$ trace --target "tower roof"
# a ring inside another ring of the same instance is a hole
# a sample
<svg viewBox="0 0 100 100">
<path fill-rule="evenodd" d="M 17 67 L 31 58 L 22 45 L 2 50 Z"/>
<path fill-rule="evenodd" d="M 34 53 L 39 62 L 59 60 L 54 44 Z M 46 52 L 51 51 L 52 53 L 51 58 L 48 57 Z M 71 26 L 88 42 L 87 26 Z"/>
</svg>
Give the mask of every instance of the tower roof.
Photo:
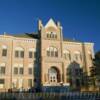
<svg viewBox="0 0 100 100">
<path fill-rule="evenodd" d="M 47 23 L 45 26 L 45 28 L 52 27 L 56 28 L 57 30 L 57 26 L 53 19 L 51 18 Z"/>
</svg>

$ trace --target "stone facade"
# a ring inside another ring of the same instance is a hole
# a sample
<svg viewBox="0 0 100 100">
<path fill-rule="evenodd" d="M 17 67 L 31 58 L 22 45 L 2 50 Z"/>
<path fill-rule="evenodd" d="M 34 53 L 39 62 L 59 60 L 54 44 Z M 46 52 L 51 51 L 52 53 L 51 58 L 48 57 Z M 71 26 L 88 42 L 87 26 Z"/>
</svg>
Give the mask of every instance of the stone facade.
<svg viewBox="0 0 100 100">
<path fill-rule="evenodd" d="M 87 43 L 79 42 L 74 40 L 64 39 L 62 31 L 62 27 L 59 22 L 55 23 L 51 18 L 48 23 L 44 26 L 41 20 L 39 20 L 38 25 L 38 34 L 33 34 L 35 33 L 30 34 L 18 35 L 17 36 L 4 34 L 5 35 L 0 35 L 0 91 L 5 90 L 5 91 L 9 89 L 10 88 L 15 88 L 20 89 L 18 88 L 23 88 L 27 89 L 34 86 L 38 83 L 41 83 L 43 87 L 44 86 L 54 86 L 65 85 L 67 86 L 72 85 L 73 87 L 84 84 L 83 76 L 85 74 L 89 76 L 90 74 L 90 68 L 92 65 L 92 59 L 94 56 L 93 47 L 93 43 Z"/>
</svg>

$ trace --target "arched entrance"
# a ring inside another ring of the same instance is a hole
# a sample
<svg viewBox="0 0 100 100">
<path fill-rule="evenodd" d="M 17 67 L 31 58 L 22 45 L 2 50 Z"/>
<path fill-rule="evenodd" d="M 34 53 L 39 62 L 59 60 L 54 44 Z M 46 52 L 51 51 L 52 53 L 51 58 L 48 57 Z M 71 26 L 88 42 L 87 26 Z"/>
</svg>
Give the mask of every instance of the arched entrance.
<svg viewBox="0 0 100 100">
<path fill-rule="evenodd" d="M 55 67 L 51 67 L 48 71 L 49 79 L 49 83 L 56 83 L 60 82 L 60 74 L 59 70 Z"/>
</svg>

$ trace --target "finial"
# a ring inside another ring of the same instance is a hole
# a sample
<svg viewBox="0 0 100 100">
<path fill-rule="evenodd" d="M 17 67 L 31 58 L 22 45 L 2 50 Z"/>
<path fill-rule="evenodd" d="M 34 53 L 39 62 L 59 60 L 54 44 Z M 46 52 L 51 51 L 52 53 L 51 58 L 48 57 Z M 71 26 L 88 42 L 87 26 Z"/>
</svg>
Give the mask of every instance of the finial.
<svg viewBox="0 0 100 100">
<path fill-rule="evenodd" d="M 57 26 L 61 26 L 59 20 L 57 23 Z"/>
<path fill-rule="evenodd" d="M 4 35 L 6 35 L 6 32 L 4 32 Z"/>
<path fill-rule="evenodd" d="M 43 28 L 42 20 L 39 19 L 38 22 L 38 29 L 41 30 L 42 26 Z"/>
</svg>

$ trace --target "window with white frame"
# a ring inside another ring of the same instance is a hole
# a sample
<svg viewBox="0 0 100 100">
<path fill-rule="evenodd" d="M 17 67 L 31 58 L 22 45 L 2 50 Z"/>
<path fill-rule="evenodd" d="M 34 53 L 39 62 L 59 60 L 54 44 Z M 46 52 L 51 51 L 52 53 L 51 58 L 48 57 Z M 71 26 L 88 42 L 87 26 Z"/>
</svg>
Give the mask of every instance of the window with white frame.
<svg viewBox="0 0 100 100">
<path fill-rule="evenodd" d="M 71 56 L 69 51 L 68 50 L 64 50 L 63 55 L 64 59 L 69 60 L 71 60 Z"/>
<path fill-rule="evenodd" d="M 74 54 L 74 60 L 77 61 L 81 61 L 82 59 L 82 54 L 78 51 L 77 50 Z"/>
<path fill-rule="evenodd" d="M 14 67 L 14 74 L 17 75 L 18 75 L 18 67 Z"/>
<path fill-rule="evenodd" d="M 33 58 L 33 52 L 31 51 L 29 51 L 29 58 Z"/>
<path fill-rule="evenodd" d="M 15 64 L 13 70 L 14 75 L 23 75 L 24 73 L 24 71 L 23 64 Z"/>
<path fill-rule="evenodd" d="M 37 53 L 35 48 L 30 48 L 29 51 L 29 58 L 36 58 L 37 57 Z"/>
<path fill-rule="evenodd" d="M 47 38 L 57 39 L 55 38 L 57 38 L 57 34 L 54 32 L 48 32 L 47 34 Z"/>
<path fill-rule="evenodd" d="M 53 47 L 49 47 L 48 49 L 47 47 L 46 53 L 47 51 L 47 56 L 50 57 L 58 57 L 58 52 L 57 48 Z"/>
<path fill-rule="evenodd" d="M 33 64 L 29 64 L 28 70 L 28 74 L 31 75 L 33 75 Z"/>
<path fill-rule="evenodd" d="M 23 71 L 24 71 L 23 67 L 20 67 L 19 70 L 19 74 L 22 75 L 23 75 Z"/>
<path fill-rule="evenodd" d="M 2 56 L 5 57 L 7 56 L 7 46 L 3 45 L 2 48 Z"/>
<path fill-rule="evenodd" d="M 0 75 L 5 75 L 5 67 L 6 69 L 5 65 L 6 67 L 5 63 L 1 63 L 3 64 L 0 64 Z"/>
<path fill-rule="evenodd" d="M 19 74 L 22 75 L 24 74 L 24 71 L 23 64 L 19 64 L 18 68 L 19 66 Z"/>
<path fill-rule="evenodd" d="M 1 78 L 0 81 L 0 89 L 4 88 L 5 80 L 6 79 Z"/>
<path fill-rule="evenodd" d="M 16 47 L 18 48 L 15 48 L 15 57 L 18 58 L 24 58 L 24 49 L 20 47 Z"/>
</svg>

